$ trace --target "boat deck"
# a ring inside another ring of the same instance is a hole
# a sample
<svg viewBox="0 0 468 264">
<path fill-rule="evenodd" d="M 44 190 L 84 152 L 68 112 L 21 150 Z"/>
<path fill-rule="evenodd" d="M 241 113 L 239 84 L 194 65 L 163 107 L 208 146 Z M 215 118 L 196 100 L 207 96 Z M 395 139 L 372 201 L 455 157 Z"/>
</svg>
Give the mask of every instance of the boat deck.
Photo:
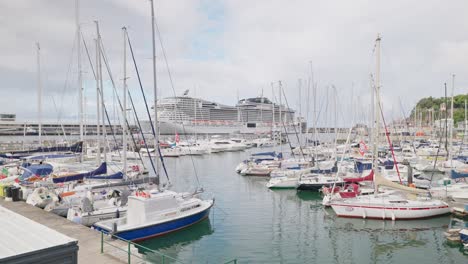
<svg viewBox="0 0 468 264">
<path fill-rule="evenodd" d="M 84 226 L 75 223 L 57 215 L 45 211 L 39 208 L 30 205 L 24 202 L 8 202 L 3 199 L 0 199 L 0 205 L 38 223 L 48 227 L 72 238 L 77 239 L 79 248 L 78 253 L 78 263 L 127 263 L 128 254 L 122 250 L 127 250 L 127 243 L 119 240 L 111 240 L 105 238 L 107 243 L 112 243 L 112 247 L 108 244 L 104 244 L 104 253 L 101 255 L 101 234 L 98 232 Z M 141 263 L 141 259 L 132 256 L 132 263 Z M 139 254 L 136 248 L 132 247 L 132 254 Z"/>
</svg>

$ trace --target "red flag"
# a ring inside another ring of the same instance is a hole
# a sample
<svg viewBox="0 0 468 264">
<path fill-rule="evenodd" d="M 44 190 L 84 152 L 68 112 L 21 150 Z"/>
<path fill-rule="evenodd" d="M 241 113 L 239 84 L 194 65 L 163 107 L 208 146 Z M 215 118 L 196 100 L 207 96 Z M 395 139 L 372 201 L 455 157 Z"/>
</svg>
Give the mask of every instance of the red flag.
<svg viewBox="0 0 468 264">
<path fill-rule="evenodd" d="M 361 156 L 364 156 L 365 152 L 367 152 L 368 149 L 364 141 L 361 141 L 359 144 L 359 154 L 360 152 Z"/>
<path fill-rule="evenodd" d="M 175 138 L 175 142 L 178 143 L 179 143 L 180 139 L 179 135 L 176 131 Z"/>
</svg>

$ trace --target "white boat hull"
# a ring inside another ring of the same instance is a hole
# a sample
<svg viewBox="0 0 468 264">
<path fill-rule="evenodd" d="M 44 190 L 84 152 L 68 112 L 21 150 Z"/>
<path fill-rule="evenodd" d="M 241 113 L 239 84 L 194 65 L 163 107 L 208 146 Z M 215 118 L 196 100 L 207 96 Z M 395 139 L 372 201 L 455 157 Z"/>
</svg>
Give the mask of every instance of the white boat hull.
<svg viewBox="0 0 468 264">
<path fill-rule="evenodd" d="M 360 203 L 350 202 L 350 200 L 355 200 L 354 198 L 340 201 L 332 201 L 330 205 L 339 217 L 362 218 L 389 220 L 406 220 L 428 218 L 449 213 L 450 209 L 448 205 L 442 202 L 438 201 L 416 205 L 406 205 L 397 203 L 393 204 L 387 203 L 365 203 L 363 198 Z"/>
</svg>

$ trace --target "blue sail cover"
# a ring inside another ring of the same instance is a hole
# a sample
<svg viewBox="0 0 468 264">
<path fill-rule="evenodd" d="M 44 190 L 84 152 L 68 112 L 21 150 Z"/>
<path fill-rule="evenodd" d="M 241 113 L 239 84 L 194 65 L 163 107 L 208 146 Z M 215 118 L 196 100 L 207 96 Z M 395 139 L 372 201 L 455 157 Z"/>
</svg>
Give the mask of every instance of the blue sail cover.
<svg viewBox="0 0 468 264">
<path fill-rule="evenodd" d="M 80 153 L 82 152 L 82 148 L 83 142 L 81 141 L 69 146 L 64 146 L 44 147 L 40 147 L 36 149 L 23 151 L 18 151 L 6 153 L 0 153 L 0 157 L 15 159 L 19 159 L 23 157 L 29 156 L 35 153 L 39 153 L 58 152 L 67 152 Z"/>
<path fill-rule="evenodd" d="M 464 178 L 468 177 L 468 172 L 458 172 L 454 170 L 451 170 L 451 178 L 454 179 Z"/>
<path fill-rule="evenodd" d="M 59 177 L 55 177 L 52 179 L 54 183 L 61 183 L 65 182 L 82 180 L 86 178 L 107 173 L 107 166 L 106 162 L 103 162 L 98 168 L 92 171 L 83 173 L 79 173 L 71 175 L 63 176 Z"/>
<path fill-rule="evenodd" d="M 117 172 L 117 173 L 109 175 L 93 175 L 86 177 L 87 179 L 102 180 L 110 180 L 123 179 L 124 174 L 122 173 L 124 172 Z"/>
<path fill-rule="evenodd" d="M 255 153 L 250 156 L 269 156 L 276 157 L 277 153 L 276 155 L 276 152 L 272 151 L 274 152 L 265 152 Z"/>
<path fill-rule="evenodd" d="M 25 167 L 23 167 L 24 172 L 23 173 L 19 178 L 19 180 L 23 181 L 33 176 L 45 177 L 51 174 L 53 170 L 53 166 L 49 164 L 35 164 Z"/>
</svg>

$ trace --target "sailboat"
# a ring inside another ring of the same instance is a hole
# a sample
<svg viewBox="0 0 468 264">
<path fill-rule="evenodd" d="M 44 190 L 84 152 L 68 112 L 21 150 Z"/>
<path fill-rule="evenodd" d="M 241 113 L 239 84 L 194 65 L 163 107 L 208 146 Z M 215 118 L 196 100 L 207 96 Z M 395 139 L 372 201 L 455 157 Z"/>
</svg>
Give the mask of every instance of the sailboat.
<svg viewBox="0 0 468 264">
<path fill-rule="evenodd" d="M 210 210 L 214 203 L 214 199 L 203 200 L 199 198 L 200 192 L 188 193 L 177 193 L 172 191 L 160 189 L 159 184 L 159 176 L 156 172 L 156 188 L 150 191 L 142 190 L 138 190 L 135 194 L 128 197 L 127 215 L 125 217 L 97 222 L 93 227 L 98 230 L 126 240 L 135 241 L 139 241 L 162 235 L 188 227 L 201 221 L 208 217 Z M 153 73 L 155 102 L 157 102 L 156 71 L 155 62 L 155 31 L 154 4 L 151 0 L 151 8 L 153 47 Z M 155 130 L 154 134 L 155 146 L 157 149 L 159 140 L 157 113 L 155 113 Z M 128 35 L 124 31 L 125 44 L 128 39 Z M 157 111 L 156 105 L 153 110 Z"/>
<path fill-rule="evenodd" d="M 377 170 L 377 146 L 379 141 L 380 117 L 379 119 L 380 110 L 375 114 L 374 143 L 374 160 L 373 164 L 375 189 L 374 194 L 365 196 L 359 195 L 352 198 L 346 198 L 334 199 L 330 201 L 330 205 L 338 217 L 364 218 L 379 219 L 403 220 L 427 218 L 450 213 L 449 205 L 439 200 L 432 199 L 427 191 L 401 185 L 390 181 L 381 176 Z M 376 41 L 376 60 L 377 64 L 376 77 L 376 89 L 375 94 L 377 109 L 380 107 L 379 88 L 380 90 L 380 35 L 378 35 Z M 389 191 L 382 193 L 378 193 L 378 188 L 382 186 L 391 188 L 399 191 Z"/>
</svg>

